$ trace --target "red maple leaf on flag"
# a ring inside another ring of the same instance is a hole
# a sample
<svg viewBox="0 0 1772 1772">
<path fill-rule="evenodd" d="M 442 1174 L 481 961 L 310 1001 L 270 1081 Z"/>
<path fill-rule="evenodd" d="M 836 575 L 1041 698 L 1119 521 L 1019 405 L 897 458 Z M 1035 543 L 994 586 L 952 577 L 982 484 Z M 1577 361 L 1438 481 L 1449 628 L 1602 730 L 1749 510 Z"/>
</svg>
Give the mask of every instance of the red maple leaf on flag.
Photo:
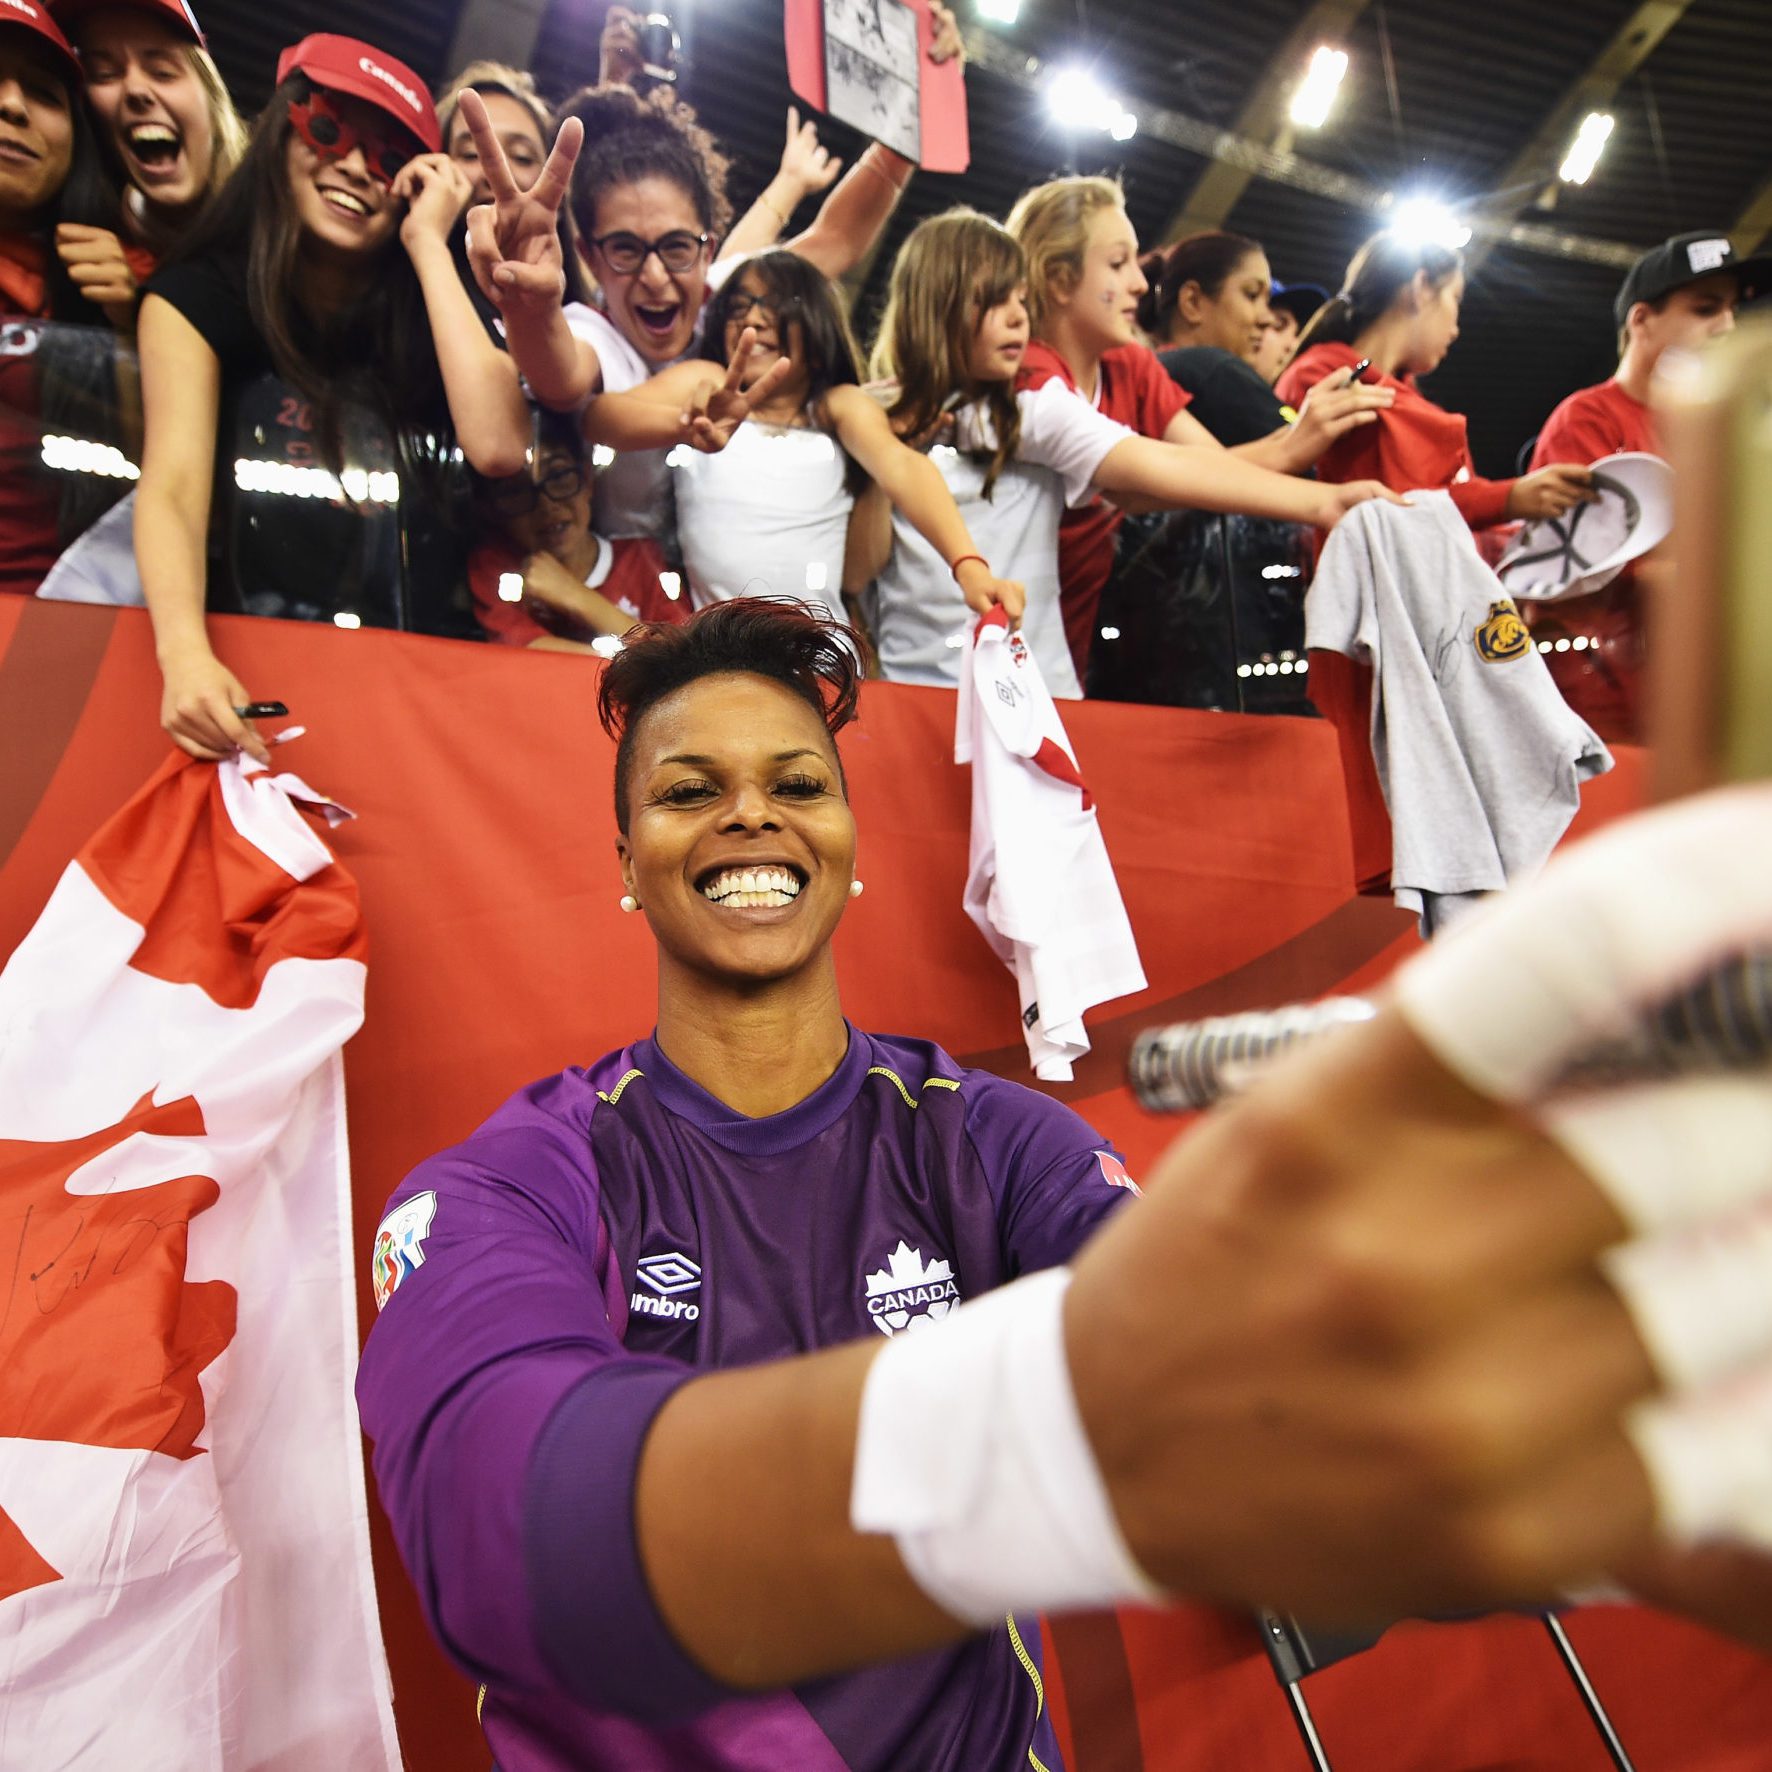
<svg viewBox="0 0 1772 1772">
<path fill-rule="evenodd" d="M 137 1133 L 186 1138 L 205 1134 L 200 1105 L 190 1096 L 156 1106 L 149 1091 L 116 1124 L 78 1139 L 53 1143 L 0 1139 L 0 1436 L 154 1451 L 180 1460 L 195 1457 L 206 1414 L 198 1376 L 234 1339 L 237 1295 L 226 1282 L 185 1279 L 189 1221 L 220 1198 L 215 1180 L 195 1174 L 113 1191 L 70 1193 L 66 1184 L 77 1170 Z M 61 1577 L 0 1510 L 0 1600 Z"/>
</svg>

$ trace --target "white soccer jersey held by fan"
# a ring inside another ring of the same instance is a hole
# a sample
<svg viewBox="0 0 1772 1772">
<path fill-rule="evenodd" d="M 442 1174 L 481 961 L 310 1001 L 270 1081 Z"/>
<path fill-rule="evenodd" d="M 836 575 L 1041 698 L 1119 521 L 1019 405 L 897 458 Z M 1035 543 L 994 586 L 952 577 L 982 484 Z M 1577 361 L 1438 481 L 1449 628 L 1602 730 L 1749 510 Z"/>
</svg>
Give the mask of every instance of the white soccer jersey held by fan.
<svg viewBox="0 0 1772 1772">
<path fill-rule="evenodd" d="M 1044 1081 L 1066 1081 L 1090 1044 L 1081 1017 L 1093 1005 L 1144 989 L 1146 980 L 1094 807 L 1053 700 L 1030 650 L 999 608 L 979 620 L 963 653 L 955 739 L 955 761 L 973 767 L 970 860 L 964 909 L 1017 980 L 1023 1028 L 1035 1074 Z"/>
</svg>

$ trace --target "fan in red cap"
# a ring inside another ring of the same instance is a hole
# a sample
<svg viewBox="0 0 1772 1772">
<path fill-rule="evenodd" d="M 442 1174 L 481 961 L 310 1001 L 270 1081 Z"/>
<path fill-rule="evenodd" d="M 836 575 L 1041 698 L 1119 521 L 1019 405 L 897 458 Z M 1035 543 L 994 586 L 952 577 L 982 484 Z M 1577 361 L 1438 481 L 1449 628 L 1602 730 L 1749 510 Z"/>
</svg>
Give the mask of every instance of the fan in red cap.
<svg viewBox="0 0 1772 1772">
<path fill-rule="evenodd" d="M 244 153 L 247 130 L 206 47 L 198 21 L 184 0 L 55 0 L 56 16 L 73 41 L 84 74 L 87 100 L 123 191 L 121 227 L 136 274 L 143 277 L 181 243 L 206 201 L 216 195 Z"/>
<path fill-rule="evenodd" d="M 214 653 L 204 615 L 209 607 L 360 626 L 414 625 L 427 585 L 409 588 L 384 508 L 433 496 L 453 459 L 497 479 L 523 470 L 532 421 L 514 365 L 478 315 L 449 248 L 472 182 L 440 149 L 435 113 L 416 74 L 369 43 L 318 34 L 286 51 L 239 168 L 201 218 L 177 259 L 154 275 L 142 304 L 139 332 L 145 436 L 135 515 L 136 554 L 164 676 L 162 723 L 180 746 L 202 758 L 264 747 L 241 711 L 258 698 Z M 313 502 L 266 495 L 216 467 L 244 454 L 257 466 L 323 492 Z M 207 554 L 211 497 L 222 500 L 217 529 L 244 540 L 213 562 Z"/>
<path fill-rule="evenodd" d="M 279 85 L 299 72 L 325 95 L 343 94 L 382 110 L 429 152 L 441 152 L 442 138 L 434 107 L 423 81 L 405 64 L 360 40 L 331 34 L 312 34 L 282 53 L 276 70 Z M 343 128 L 336 108 L 323 97 L 317 108 L 311 99 L 309 116 L 325 118 L 334 128 Z M 385 168 L 399 145 L 385 137 L 374 146 Z M 304 138 L 317 148 L 334 144 L 303 130 Z M 400 167 L 394 163 L 386 174 L 390 179 Z"/>
</svg>

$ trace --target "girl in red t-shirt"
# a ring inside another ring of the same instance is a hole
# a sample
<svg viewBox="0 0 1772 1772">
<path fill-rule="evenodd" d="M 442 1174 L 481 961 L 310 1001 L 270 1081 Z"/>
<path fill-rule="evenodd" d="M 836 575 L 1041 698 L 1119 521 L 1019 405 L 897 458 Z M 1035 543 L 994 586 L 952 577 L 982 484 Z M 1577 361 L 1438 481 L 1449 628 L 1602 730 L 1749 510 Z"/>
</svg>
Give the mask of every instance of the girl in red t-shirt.
<svg viewBox="0 0 1772 1772">
<path fill-rule="evenodd" d="M 1136 335 L 1139 302 L 1150 286 L 1139 264 L 1138 242 L 1117 181 L 1100 177 L 1069 177 L 1050 181 L 1021 195 L 1006 222 L 1027 257 L 1027 305 L 1033 332 L 1016 386 L 1030 390 L 1059 379 L 1105 415 L 1145 438 L 1218 451 L 1221 444 L 1186 409 L 1190 399 Z M 1066 630 L 1079 675 L 1084 676 L 1101 595 L 1112 570 L 1121 509 L 1099 497 L 1065 513 L 1060 532 L 1060 573 Z M 1379 403 L 1363 393 L 1342 394 L 1344 375 L 1299 420 L 1231 451 L 1253 464 L 1284 474 L 1303 474 L 1344 430 L 1367 421 L 1364 410 Z"/>
<path fill-rule="evenodd" d="M 1385 232 L 1365 242 L 1350 264 L 1343 288 L 1305 327 L 1296 355 L 1275 386 L 1281 400 L 1299 406 L 1317 382 L 1370 360 L 1362 379 L 1395 391 L 1395 403 L 1372 424 L 1349 431 L 1318 460 L 1317 473 L 1328 480 L 1375 477 L 1394 490 L 1445 489 L 1474 530 L 1509 520 L 1555 517 L 1590 497 L 1587 467 L 1560 462 L 1516 479 L 1488 480 L 1476 475 L 1463 415 L 1447 411 L 1422 394 L 1413 383 L 1439 366 L 1456 337 L 1465 281 L 1461 257 L 1455 250 Z"/>
</svg>

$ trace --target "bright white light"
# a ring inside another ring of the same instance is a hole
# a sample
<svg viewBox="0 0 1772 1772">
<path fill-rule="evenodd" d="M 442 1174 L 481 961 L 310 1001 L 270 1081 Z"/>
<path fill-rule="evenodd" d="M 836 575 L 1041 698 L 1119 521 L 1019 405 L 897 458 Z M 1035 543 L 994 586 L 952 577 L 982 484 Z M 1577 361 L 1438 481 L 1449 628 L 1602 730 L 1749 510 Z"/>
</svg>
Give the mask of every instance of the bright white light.
<svg viewBox="0 0 1772 1772">
<path fill-rule="evenodd" d="M 674 571 L 662 571 L 659 575 L 660 586 L 668 600 L 676 601 L 681 596 L 681 576 Z"/>
<path fill-rule="evenodd" d="M 1060 127 L 1074 131 L 1094 130 L 1108 133 L 1116 140 L 1128 140 L 1137 130 L 1137 118 L 1118 98 L 1108 92 L 1089 71 L 1075 67 L 1059 70 L 1047 85 L 1046 98 L 1049 113 Z"/>
<path fill-rule="evenodd" d="M 131 480 L 140 479 L 140 468 L 111 446 L 79 438 L 45 434 L 41 440 L 41 458 L 45 466 L 55 470 Z"/>
<path fill-rule="evenodd" d="M 346 469 L 342 480 L 325 469 L 276 461 L 241 458 L 234 462 L 235 485 L 241 490 L 289 497 L 337 502 L 348 496 L 356 503 L 391 505 L 399 502 L 399 479 L 395 471 Z"/>
<path fill-rule="evenodd" d="M 362 625 L 361 617 L 355 613 L 347 612 L 337 612 L 333 618 L 334 625 L 341 629 L 352 630 L 360 629 Z"/>
<path fill-rule="evenodd" d="M 828 568 L 826 562 L 814 561 L 807 564 L 805 575 L 805 587 L 808 592 L 822 592 L 827 588 L 828 578 Z"/>
<path fill-rule="evenodd" d="M 1349 57 L 1345 51 L 1323 46 L 1317 48 L 1293 97 L 1289 114 L 1293 122 L 1306 127 L 1319 127 L 1325 122 L 1349 63 Z"/>
<path fill-rule="evenodd" d="M 1300 577 L 1302 573 L 1300 568 L 1288 565 L 1269 565 L 1262 568 L 1261 576 L 1268 581 Z"/>
<path fill-rule="evenodd" d="M 594 468 L 601 469 L 608 467 L 614 462 L 617 453 L 612 447 L 602 444 L 597 444 L 592 447 L 591 454 L 591 461 Z"/>
<path fill-rule="evenodd" d="M 1241 678 L 1249 678 L 1253 673 L 1253 667 L 1247 664 L 1240 664 L 1237 669 L 1237 675 Z"/>
<path fill-rule="evenodd" d="M 1473 235 L 1470 227 L 1462 223 L 1453 209 L 1435 198 L 1417 197 L 1403 200 L 1395 205 L 1387 228 L 1388 232 L 1412 243 L 1436 245 L 1455 250 L 1467 244 Z"/>
<path fill-rule="evenodd" d="M 497 592 L 500 600 L 512 603 L 521 602 L 524 596 L 525 580 L 520 572 L 505 572 L 498 575 Z"/>
<path fill-rule="evenodd" d="M 688 445 L 679 444 L 671 449 L 665 457 L 666 465 L 674 468 L 688 466 L 693 460 L 695 452 Z"/>
<path fill-rule="evenodd" d="M 1584 635 L 1578 635 L 1572 639 L 1572 651 L 1582 651 L 1588 649 L 1590 642 L 1588 637 Z"/>
<path fill-rule="evenodd" d="M 1547 640 L 1543 640 L 1537 643 L 1537 648 L 1540 653 L 1549 653 L 1552 649 L 1552 643 Z"/>
<path fill-rule="evenodd" d="M 1554 650 L 1558 652 L 1565 652 L 1570 650 L 1570 640 L 1566 636 L 1558 639 L 1554 642 Z"/>
<path fill-rule="evenodd" d="M 1105 626 L 1099 630 L 1101 639 L 1108 640 L 1114 640 L 1121 637 L 1121 630 L 1116 626 Z"/>
<path fill-rule="evenodd" d="M 590 642 L 591 651 L 605 658 L 612 658 L 623 649 L 624 643 L 621 638 L 610 635 L 599 635 Z"/>
<path fill-rule="evenodd" d="M 979 17 L 987 22 L 1007 26 L 1015 24 L 1019 16 L 1020 0 L 978 0 L 976 10 Z"/>
<path fill-rule="evenodd" d="M 1580 185 L 1588 181 L 1614 128 L 1614 116 L 1604 113 L 1589 113 L 1585 118 L 1559 170 L 1559 177 L 1564 182 Z"/>
<path fill-rule="evenodd" d="M 962 648 L 965 644 L 966 637 L 964 633 L 948 635 L 945 640 L 946 647 L 957 650 Z"/>
</svg>

